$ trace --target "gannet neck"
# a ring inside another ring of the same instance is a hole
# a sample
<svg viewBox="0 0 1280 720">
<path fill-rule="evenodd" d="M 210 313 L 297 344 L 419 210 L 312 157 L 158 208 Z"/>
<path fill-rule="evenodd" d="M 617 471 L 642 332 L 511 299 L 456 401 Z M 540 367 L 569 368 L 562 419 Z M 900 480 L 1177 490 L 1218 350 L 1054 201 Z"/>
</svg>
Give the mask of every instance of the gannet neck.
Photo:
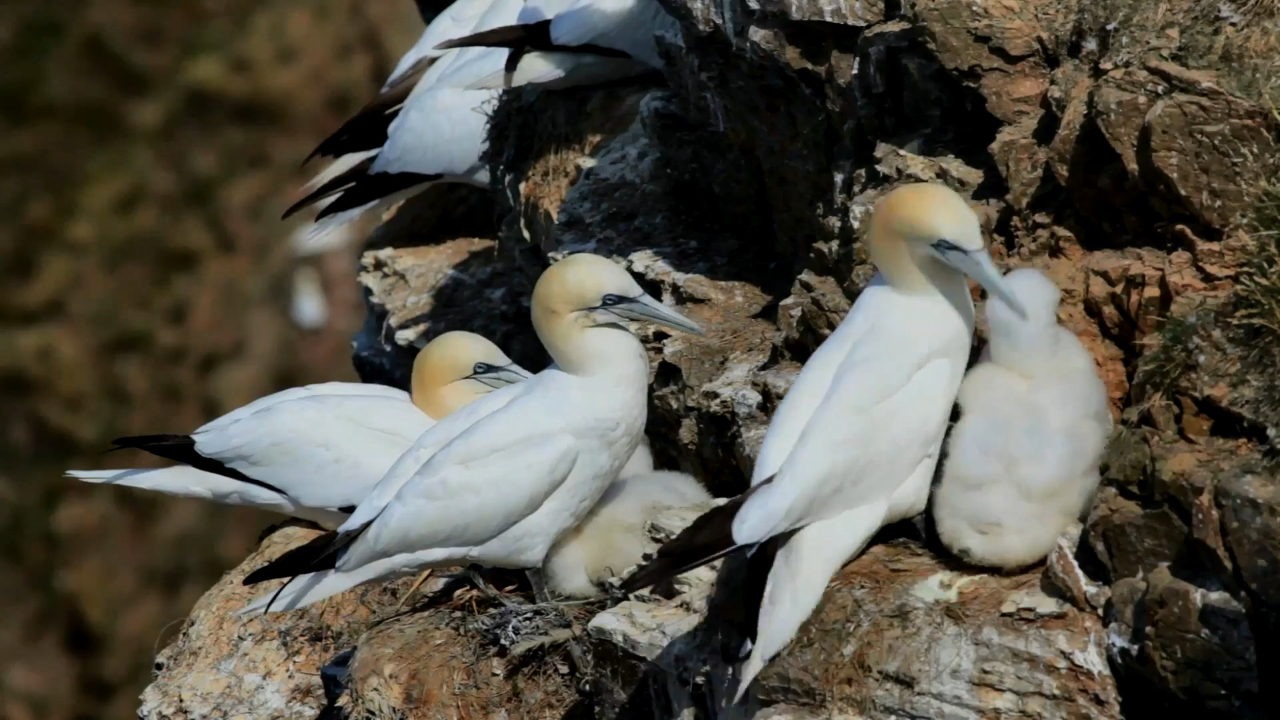
<svg viewBox="0 0 1280 720">
<path fill-rule="evenodd" d="M 643 345 L 633 334 L 620 324 L 590 325 L 590 315 L 557 315 L 535 306 L 533 317 L 534 328 L 545 349 L 559 368 L 568 373 L 579 376 L 635 375 L 637 371 L 643 372 L 647 381 L 648 361 Z"/>
<path fill-rule="evenodd" d="M 438 421 L 464 407 L 480 397 L 488 393 L 489 389 L 481 384 L 468 379 L 460 380 L 436 387 L 421 387 L 415 378 L 412 396 L 412 401 L 420 410 L 433 419 Z"/>
<path fill-rule="evenodd" d="M 899 291 L 913 294 L 937 292 L 938 290 L 931 277 L 925 273 L 920 264 L 920 259 L 912 252 L 907 242 L 890 230 L 886 229 L 877 230 L 874 224 L 868 239 L 869 254 L 874 265 L 889 284 Z"/>
</svg>

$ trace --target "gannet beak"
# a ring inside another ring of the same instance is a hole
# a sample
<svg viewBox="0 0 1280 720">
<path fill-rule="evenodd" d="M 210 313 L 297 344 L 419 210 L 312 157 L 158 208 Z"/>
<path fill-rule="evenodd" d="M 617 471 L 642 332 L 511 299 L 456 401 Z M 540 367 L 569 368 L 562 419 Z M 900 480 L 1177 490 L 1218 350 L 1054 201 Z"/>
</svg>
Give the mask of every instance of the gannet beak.
<svg viewBox="0 0 1280 720">
<path fill-rule="evenodd" d="M 646 294 L 634 298 L 630 298 L 624 303 L 609 308 L 613 313 L 632 320 L 653 322 L 662 326 L 697 335 L 705 335 L 702 330 L 697 324 Z"/>
<path fill-rule="evenodd" d="M 514 384 L 529 378 L 530 374 L 517 364 L 512 363 L 506 366 L 494 367 L 490 372 L 469 375 L 466 379 L 473 379 L 493 389 L 498 389 L 504 386 Z"/>
<path fill-rule="evenodd" d="M 1008 306 L 1024 320 L 1029 319 L 1025 308 L 1010 290 L 999 270 L 998 271 L 986 249 L 974 251 L 948 252 L 941 255 L 943 261 L 976 281 L 992 295 Z"/>
</svg>

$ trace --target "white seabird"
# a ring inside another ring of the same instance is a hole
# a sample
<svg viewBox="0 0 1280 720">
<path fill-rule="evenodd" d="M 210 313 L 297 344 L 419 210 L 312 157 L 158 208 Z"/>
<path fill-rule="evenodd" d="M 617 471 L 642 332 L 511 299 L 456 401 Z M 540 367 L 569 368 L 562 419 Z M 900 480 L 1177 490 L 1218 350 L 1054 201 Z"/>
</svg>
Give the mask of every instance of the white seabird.
<svg viewBox="0 0 1280 720">
<path fill-rule="evenodd" d="M 773 417 L 754 470 L 752 488 L 730 502 L 703 515 L 621 585 L 629 593 L 704 564 L 740 548 L 777 550 L 760 601 L 756 635 L 741 673 L 735 703 L 767 661 L 782 650 L 817 605 L 832 574 L 859 552 L 882 525 L 922 513 L 954 400 L 968 361 L 974 324 L 974 311 L 966 274 L 1022 313 L 985 249 L 979 219 L 962 198 L 944 185 L 919 183 L 898 187 L 880 200 L 872 215 L 866 244 L 878 271 L 837 329 L 810 358 Z"/>
<path fill-rule="evenodd" d="M 602 582 L 641 562 L 646 543 L 645 525 L 666 508 L 685 507 L 710 500 L 711 496 L 693 476 L 681 472 L 654 470 L 646 438 L 616 479 L 582 522 L 564 534 L 549 551 L 543 566 L 543 572 L 548 589 L 560 596 L 582 598 L 599 596 Z"/>
<path fill-rule="evenodd" d="M 372 210 L 385 208 L 412 196 L 437 183 L 463 183 L 487 189 L 489 182 L 488 166 L 481 159 L 486 147 L 487 118 L 500 91 L 467 89 L 471 82 L 500 70 L 508 53 L 505 49 L 476 47 L 446 51 L 432 62 L 404 99 L 403 105 L 388 126 L 386 138 L 379 147 L 342 156 L 309 184 L 313 190 L 285 211 L 282 220 L 310 205 L 322 206 L 307 234 L 307 242 L 318 242 L 331 232 Z M 482 29 L 513 21 L 521 5 L 521 0 L 493 0 L 482 14 L 475 28 Z"/>
<path fill-rule="evenodd" d="M 67 471 L 66 475 L 89 483 L 120 485 L 227 504 L 257 507 L 309 520 L 330 528 L 340 525 L 401 455 L 437 422 L 497 388 L 523 380 L 529 375 L 490 341 L 471 332 L 446 332 L 427 344 L 415 358 L 410 393 L 379 384 L 332 382 L 302 386 L 268 395 L 209 422 L 192 433 L 125 437 L 114 440 L 115 449 L 135 448 L 184 464 L 156 469 Z"/>
<path fill-rule="evenodd" d="M 473 88 L 507 88 L 535 85 L 550 89 L 605 82 L 663 69 L 655 38 L 656 34 L 663 31 L 678 33 L 680 25 L 654 0 L 530 0 L 521 10 L 515 24 L 478 31 L 438 45 L 440 49 L 485 46 L 512 50 L 502 69 L 468 85 Z"/>
<path fill-rule="evenodd" d="M 245 578 L 245 585 L 285 576 L 292 579 L 280 591 L 259 597 L 241 612 L 302 607 L 365 582 L 407 574 L 426 568 L 472 564 L 537 571 L 553 543 L 585 517 L 640 444 L 646 417 L 649 363 L 641 342 L 620 323 L 624 320 L 650 321 L 685 332 L 701 332 L 695 324 L 647 295 L 627 272 L 604 257 L 576 253 L 554 264 L 541 275 L 532 295 L 532 326 L 555 363 L 527 381 L 493 392 L 458 415 L 482 405 L 488 414 L 462 429 L 447 417 L 401 458 L 340 529 L 290 551 Z"/>
<path fill-rule="evenodd" d="M 979 362 L 965 377 L 957 396 L 962 415 L 949 437 L 941 481 L 935 493 L 932 511 L 940 539 L 955 555 L 972 564 L 1007 569 L 1023 567 L 1047 557 L 1058 537 L 1087 507 L 1099 482 L 1099 464 L 1113 425 L 1106 389 L 1093 358 L 1073 333 L 1056 323 L 1061 291 L 1040 271 L 1028 268 L 1011 271 L 1004 280 L 1030 315 L 1024 321 L 996 297 L 985 303 L 991 337 Z"/>
<path fill-rule="evenodd" d="M 338 159 L 309 185 L 319 185 L 363 159 L 376 153 L 386 141 L 389 127 L 402 108 L 407 97 L 435 61 L 448 52 L 435 47 L 442 42 L 472 31 L 495 0 L 456 0 L 432 19 L 414 45 L 401 57 L 381 88 L 378 95 L 317 146 L 305 160 L 304 164 L 316 157 L 330 157 Z"/>
</svg>

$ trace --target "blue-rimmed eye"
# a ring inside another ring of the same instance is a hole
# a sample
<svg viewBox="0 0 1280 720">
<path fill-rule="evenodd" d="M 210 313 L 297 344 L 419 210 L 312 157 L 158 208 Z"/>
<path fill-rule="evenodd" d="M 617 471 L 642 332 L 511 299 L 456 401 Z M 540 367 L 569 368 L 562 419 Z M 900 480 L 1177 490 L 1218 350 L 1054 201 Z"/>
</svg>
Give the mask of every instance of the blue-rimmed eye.
<svg viewBox="0 0 1280 720">
<path fill-rule="evenodd" d="M 601 307 L 606 307 L 615 306 L 623 303 L 626 299 L 616 295 L 612 294 L 608 294 L 602 297 Z"/>
<path fill-rule="evenodd" d="M 967 252 L 954 243 L 948 240 L 943 239 L 932 242 L 932 247 L 937 251 L 941 253 L 960 253 Z"/>
<path fill-rule="evenodd" d="M 478 362 L 473 367 L 473 374 L 478 375 L 488 374 L 494 370 L 493 366 L 482 362 Z"/>
</svg>

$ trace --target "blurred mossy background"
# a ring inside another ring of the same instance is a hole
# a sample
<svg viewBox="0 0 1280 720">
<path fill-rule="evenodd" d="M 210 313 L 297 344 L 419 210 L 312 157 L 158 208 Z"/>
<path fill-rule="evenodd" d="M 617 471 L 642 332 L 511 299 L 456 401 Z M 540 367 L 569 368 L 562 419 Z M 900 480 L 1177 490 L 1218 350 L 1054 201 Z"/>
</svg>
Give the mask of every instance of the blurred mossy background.
<svg viewBox="0 0 1280 720">
<path fill-rule="evenodd" d="M 292 224 L 277 219 L 314 166 L 297 167 L 313 145 L 368 99 L 422 26 L 410 0 L 8 0 L 0 17 L 0 430 L 0 697 L 0 719 L 133 718 L 138 694 L 149 679 L 152 653 L 176 632 L 195 600 L 220 574 L 240 561 L 273 516 L 62 480 L 63 469 L 157 464 L 138 453 L 100 454 L 114 436 L 186 430 L 263 394 L 291 385 L 334 379 L 352 380 L 349 339 L 363 317 L 354 277 L 354 249 L 317 259 L 332 308 L 326 328 L 303 333 L 288 318 Z"/>
</svg>

